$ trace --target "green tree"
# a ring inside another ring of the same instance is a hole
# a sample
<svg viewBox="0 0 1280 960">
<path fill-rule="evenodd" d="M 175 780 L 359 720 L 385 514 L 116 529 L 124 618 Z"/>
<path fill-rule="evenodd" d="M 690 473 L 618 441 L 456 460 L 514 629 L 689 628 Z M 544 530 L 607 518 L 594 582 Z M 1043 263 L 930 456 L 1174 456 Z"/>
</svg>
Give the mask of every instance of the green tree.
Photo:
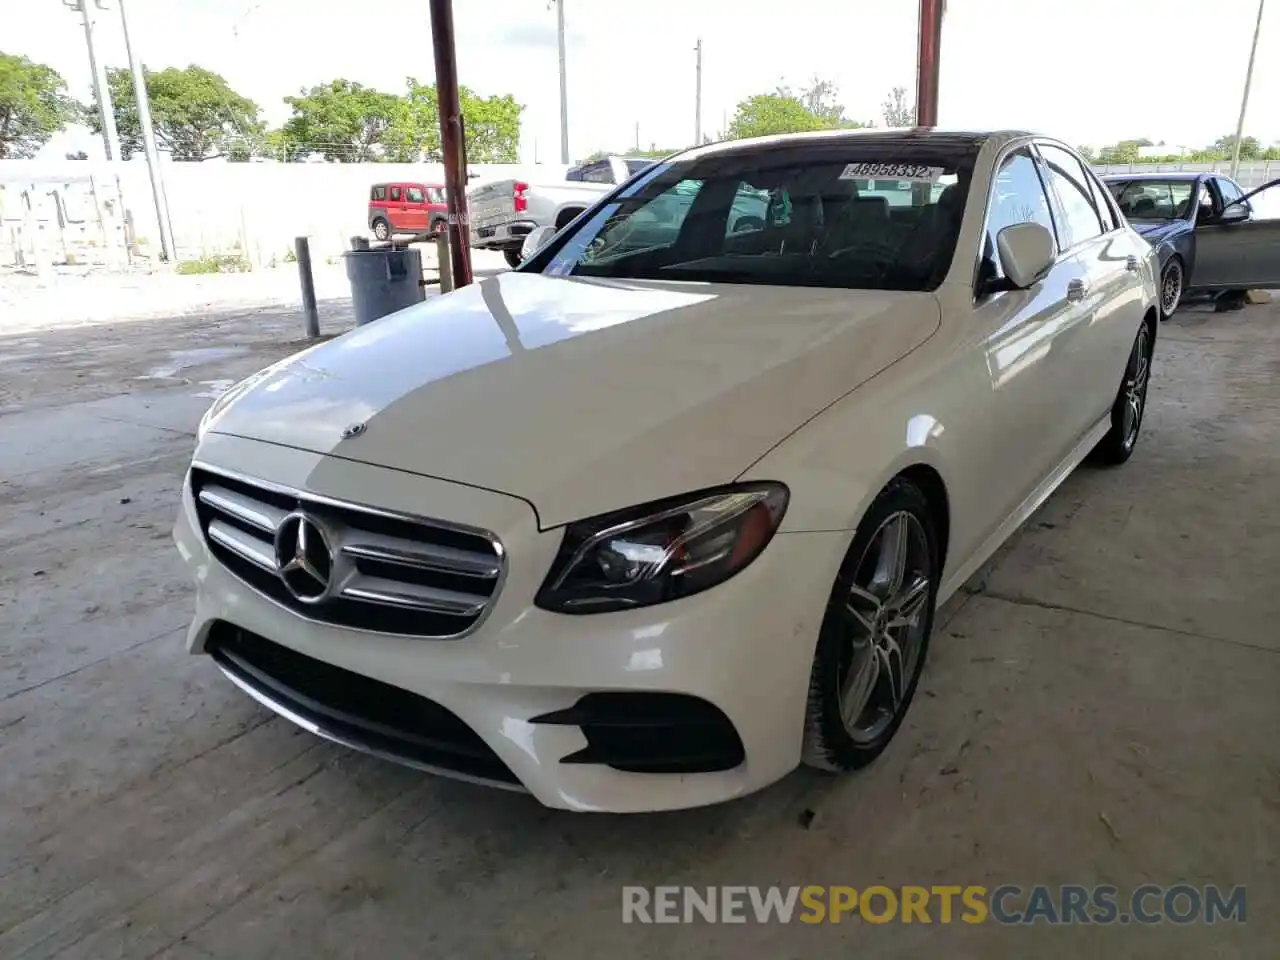
<svg viewBox="0 0 1280 960">
<path fill-rule="evenodd" d="M 823 128 L 822 124 L 795 96 L 773 93 L 755 95 L 739 103 L 729 124 L 728 135 L 730 139 L 809 131 Z"/>
<path fill-rule="evenodd" d="M 729 139 L 840 128 L 855 128 L 869 126 L 845 116 L 843 106 L 836 100 L 837 90 L 832 82 L 815 76 L 805 88 L 797 92 L 784 84 L 771 93 L 756 95 L 738 103 L 726 134 Z"/>
<path fill-rule="evenodd" d="M 53 68 L 32 61 L 24 56 L 0 53 L 0 159 L 31 157 L 57 132 L 81 118 L 84 108 L 65 93 L 66 83 Z"/>
<path fill-rule="evenodd" d="M 1240 139 L 1240 160 L 1251 160 L 1258 159 L 1263 151 L 1259 141 L 1256 137 L 1246 136 Z M 1211 147 L 1221 153 L 1224 159 L 1233 156 L 1236 139 L 1234 133 L 1219 137 Z"/>
<path fill-rule="evenodd" d="M 262 134 L 258 105 L 232 89 L 221 75 L 195 65 L 184 68 L 171 67 L 157 72 L 144 71 L 157 147 L 170 152 L 174 160 L 197 161 L 228 155 L 243 155 Z M 144 149 L 131 73 L 123 68 L 108 68 L 107 75 L 123 160 Z M 95 132 L 102 132 L 96 102 L 88 120 Z"/>
<path fill-rule="evenodd" d="M 293 114 L 284 124 L 282 131 L 289 159 L 298 159 L 312 152 L 318 152 L 328 160 L 339 162 L 360 162 L 385 159 L 389 153 L 397 153 L 405 149 L 399 139 L 406 127 L 407 102 L 401 96 L 381 92 L 346 79 L 336 79 L 328 83 L 311 87 L 296 97 L 285 97 L 284 102 L 292 108 Z"/>
<path fill-rule="evenodd" d="M 509 163 L 518 161 L 521 113 L 523 109 L 511 95 L 482 97 L 463 85 L 458 92 L 463 117 L 467 158 L 469 163 Z M 434 85 L 424 84 L 411 77 L 407 81 L 404 108 L 386 138 L 387 158 L 406 161 L 426 160 L 439 161 L 442 157 L 437 91 Z"/>
<path fill-rule="evenodd" d="M 1092 162 L 1096 160 L 1096 152 L 1093 147 L 1085 145 L 1077 146 L 1077 150 L 1085 160 Z"/>
<path fill-rule="evenodd" d="M 513 163 L 518 161 L 521 114 L 524 108 L 510 95 L 482 97 L 465 87 L 460 87 L 460 101 L 464 122 L 467 158 L 469 163 Z"/>
<path fill-rule="evenodd" d="M 887 127 L 894 128 L 901 128 L 912 127 L 916 125 L 916 113 L 915 106 L 907 101 L 905 86 L 896 86 L 891 89 L 888 97 L 882 104 L 881 110 L 883 119 Z"/>
</svg>

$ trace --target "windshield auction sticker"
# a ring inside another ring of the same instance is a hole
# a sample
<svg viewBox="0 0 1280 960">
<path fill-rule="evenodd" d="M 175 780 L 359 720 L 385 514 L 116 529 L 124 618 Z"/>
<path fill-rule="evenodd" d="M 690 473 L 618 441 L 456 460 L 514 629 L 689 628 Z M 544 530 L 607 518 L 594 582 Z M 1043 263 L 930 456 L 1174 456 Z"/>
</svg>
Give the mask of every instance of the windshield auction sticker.
<svg viewBox="0 0 1280 960">
<path fill-rule="evenodd" d="M 848 164 L 840 176 L 840 180 L 869 179 L 899 180 L 926 183 L 936 183 L 944 173 L 944 168 L 924 165 L 864 162 Z"/>
</svg>

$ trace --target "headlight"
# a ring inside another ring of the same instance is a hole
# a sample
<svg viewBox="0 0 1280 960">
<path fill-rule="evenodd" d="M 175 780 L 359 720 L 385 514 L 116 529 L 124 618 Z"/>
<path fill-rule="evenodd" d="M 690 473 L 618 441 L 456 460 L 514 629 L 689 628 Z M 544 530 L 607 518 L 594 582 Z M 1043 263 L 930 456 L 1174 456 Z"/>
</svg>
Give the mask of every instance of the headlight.
<svg viewBox="0 0 1280 960">
<path fill-rule="evenodd" d="M 750 564 L 763 550 L 781 523 L 788 501 L 788 490 L 778 483 L 753 483 L 664 501 L 568 525 L 561 550 L 535 601 L 542 608 L 564 613 L 586 614 L 647 606 L 694 594 L 720 583 Z"/>
</svg>

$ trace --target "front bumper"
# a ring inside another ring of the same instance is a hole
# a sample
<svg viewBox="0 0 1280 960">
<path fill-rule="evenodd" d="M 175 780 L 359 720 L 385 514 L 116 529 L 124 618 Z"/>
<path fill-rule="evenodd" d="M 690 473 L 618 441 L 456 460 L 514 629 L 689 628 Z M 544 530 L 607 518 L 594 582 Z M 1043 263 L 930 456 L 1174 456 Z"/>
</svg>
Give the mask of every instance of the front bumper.
<svg viewBox="0 0 1280 960">
<path fill-rule="evenodd" d="M 782 777 L 799 763 L 811 660 L 831 583 L 847 545 L 848 533 L 780 533 L 753 564 L 725 584 L 680 601 L 633 611 L 583 616 L 553 614 L 533 606 L 533 598 L 560 544 L 560 530 L 539 531 L 531 507 L 513 497 L 262 443 L 213 434 L 204 438 L 200 459 L 323 496 L 476 525 L 497 533 L 508 553 L 506 580 L 492 609 L 477 632 L 455 640 L 434 640 L 356 630 L 308 620 L 250 588 L 212 557 L 202 536 L 190 490 L 186 488 L 174 538 L 197 584 L 196 611 L 187 639 L 191 652 L 206 652 L 212 636 L 229 624 L 325 664 L 410 692 L 443 708 L 472 730 L 511 775 L 470 774 L 427 761 L 411 765 L 493 785 L 523 788 L 547 806 L 576 810 L 627 812 L 693 807 L 743 796 Z M 746 759 L 732 769 L 705 773 L 638 773 L 594 763 L 562 761 L 588 748 L 583 729 L 568 722 L 532 722 L 549 714 L 569 717 L 585 695 L 628 691 L 684 694 L 710 703 L 726 716 L 740 738 Z M 280 697 L 264 696 L 261 684 L 253 695 L 310 730 L 370 752 L 406 759 L 345 729 L 324 729 Z"/>
</svg>

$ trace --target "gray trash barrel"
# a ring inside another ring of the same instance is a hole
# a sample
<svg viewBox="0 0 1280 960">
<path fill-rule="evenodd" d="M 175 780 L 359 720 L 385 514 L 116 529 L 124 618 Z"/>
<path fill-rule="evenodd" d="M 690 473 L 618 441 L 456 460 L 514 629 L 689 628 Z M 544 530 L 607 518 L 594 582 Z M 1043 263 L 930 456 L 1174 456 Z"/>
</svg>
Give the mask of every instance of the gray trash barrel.
<svg viewBox="0 0 1280 960">
<path fill-rule="evenodd" d="M 352 293 L 353 309 L 356 325 L 366 324 L 401 309 L 423 301 L 425 297 L 420 252 L 416 249 L 380 249 L 354 250 L 344 253 L 345 266 Z"/>
</svg>

